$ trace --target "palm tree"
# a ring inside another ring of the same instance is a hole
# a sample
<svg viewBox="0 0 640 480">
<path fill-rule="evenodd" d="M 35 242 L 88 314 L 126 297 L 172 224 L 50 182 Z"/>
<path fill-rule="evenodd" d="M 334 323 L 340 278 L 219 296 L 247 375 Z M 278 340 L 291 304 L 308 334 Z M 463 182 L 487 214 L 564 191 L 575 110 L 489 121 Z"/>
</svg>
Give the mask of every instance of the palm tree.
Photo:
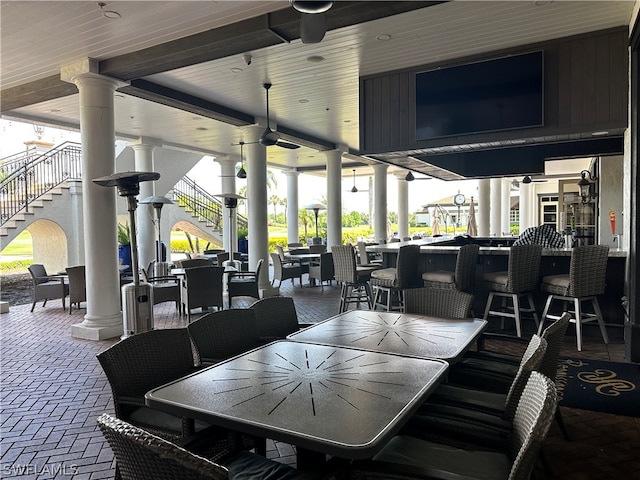
<svg viewBox="0 0 640 480">
<path fill-rule="evenodd" d="M 238 194 L 244 197 L 247 197 L 247 186 L 245 185 L 238 190 Z M 238 199 L 238 203 L 245 206 L 244 211 L 246 217 L 247 214 L 247 204 L 246 200 L 242 199 Z"/>
<path fill-rule="evenodd" d="M 276 207 L 280 202 L 280 198 L 277 195 L 273 194 L 275 195 L 271 195 L 269 199 L 269 203 L 273 205 L 274 209 L 274 214 L 273 218 L 274 224 L 276 221 L 277 214 Z"/>
<path fill-rule="evenodd" d="M 304 239 L 308 238 L 308 227 L 314 224 L 315 217 L 312 211 L 305 209 L 301 209 L 299 212 L 299 225 L 302 225 L 304 229 Z"/>
<path fill-rule="evenodd" d="M 280 199 L 280 203 L 279 204 L 284 207 L 284 222 L 286 225 L 287 221 L 287 197 Z"/>
<path fill-rule="evenodd" d="M 278 184 L 277 179 L 274 172 L 272 170 L 268 169 L 267 170 L 267 180 L 266 178 L 268 192 L 269 191 L 277 189 Z"/>
</svg>

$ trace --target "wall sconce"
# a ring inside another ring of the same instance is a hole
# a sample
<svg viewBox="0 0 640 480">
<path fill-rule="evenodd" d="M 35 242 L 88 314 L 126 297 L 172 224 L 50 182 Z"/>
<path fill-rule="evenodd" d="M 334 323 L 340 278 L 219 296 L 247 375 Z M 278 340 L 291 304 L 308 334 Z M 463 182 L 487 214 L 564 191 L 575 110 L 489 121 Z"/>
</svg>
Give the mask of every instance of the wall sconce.
<svg viewBox="0 0 640 480">
<path fill-rule="evenodd" d="M 587 170 L 581 170 L 581 178 L 578 183 L 580 191 L 581 200 L 583 204 L 589 203 L 593 199 L 597 198 L 597 194 L 595 191 L 595 183 L 598 177 L 592 177 L 591 172 Z"/>
</svg>

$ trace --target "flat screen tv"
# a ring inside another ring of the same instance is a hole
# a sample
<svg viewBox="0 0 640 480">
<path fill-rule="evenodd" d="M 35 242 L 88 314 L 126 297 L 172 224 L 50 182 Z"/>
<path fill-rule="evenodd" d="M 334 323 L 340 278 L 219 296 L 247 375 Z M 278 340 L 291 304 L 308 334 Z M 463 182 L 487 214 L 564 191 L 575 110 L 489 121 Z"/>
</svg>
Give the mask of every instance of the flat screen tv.
<svg viewBox="0 0 640 480">
<path fill-rule="evenodd" d="M 543 126 L 543 51 L 522 54 L 485 61 L 418 73 L 416 77 L 416 139 L 421 140 L 485 132 L 535 127 Z"/>
</svg>

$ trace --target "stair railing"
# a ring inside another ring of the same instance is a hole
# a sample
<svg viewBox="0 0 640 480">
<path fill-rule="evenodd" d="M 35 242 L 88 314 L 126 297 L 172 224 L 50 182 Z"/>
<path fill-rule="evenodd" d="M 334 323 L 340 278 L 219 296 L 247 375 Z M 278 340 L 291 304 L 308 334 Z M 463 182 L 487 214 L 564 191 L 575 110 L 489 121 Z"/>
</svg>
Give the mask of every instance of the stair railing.
<svg viewBox="0 0 640 480">
<path fill-rule="evenodd" d="M 74 142 L 66 142 L 42 154 L 34 154 L 28 151 L 23 154 L 18 154 L 5 158 L 0 166 L 0 225 L 5 223 L 20 211 L 29 212 L 29 203 L 68 180 L 81 178 L 81 145 Z"/>
</svg>

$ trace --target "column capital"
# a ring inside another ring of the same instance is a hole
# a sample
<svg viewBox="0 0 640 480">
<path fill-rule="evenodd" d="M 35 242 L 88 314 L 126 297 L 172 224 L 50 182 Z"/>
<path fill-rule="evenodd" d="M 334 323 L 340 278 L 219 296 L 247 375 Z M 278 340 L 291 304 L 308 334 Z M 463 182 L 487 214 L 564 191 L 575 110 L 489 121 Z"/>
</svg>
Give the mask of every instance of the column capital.
<svg viewBox="0 0 640 480">
<path fill-rule="evenodd" d="M 114 89 L 127 85 L 128 83 L 105 76 L 99 74 L 99 65 L 97 60 L 92 58 L 85 58 L 80 60 L 63 65 L 60 70 L 60 76 L 61 80 L 80 86 L 80 83 L 86 83 L 87 81 L 100 82 L 107 84 Z"/>
<path fill-rule="evenodd" d="M 389 166 L 390 165 L 379 163 L 373 165 L 373 168 L 376 173 L 385 173 Z"/>
<path fill-rule="evenodd" d="M 283 170 L 282 172 L 285 176 L 290 177 L 298 177 L 300 174 L 301 173 L 295 170 Z"/>
<path fill-rule="evenodd" d="M 156 138 L 150 137 L 139 137 L 135 140 L 128 143 L 132 148 L 137 147 L 162 147 L 163 144 L 162 140 Z"/>
</svg>

